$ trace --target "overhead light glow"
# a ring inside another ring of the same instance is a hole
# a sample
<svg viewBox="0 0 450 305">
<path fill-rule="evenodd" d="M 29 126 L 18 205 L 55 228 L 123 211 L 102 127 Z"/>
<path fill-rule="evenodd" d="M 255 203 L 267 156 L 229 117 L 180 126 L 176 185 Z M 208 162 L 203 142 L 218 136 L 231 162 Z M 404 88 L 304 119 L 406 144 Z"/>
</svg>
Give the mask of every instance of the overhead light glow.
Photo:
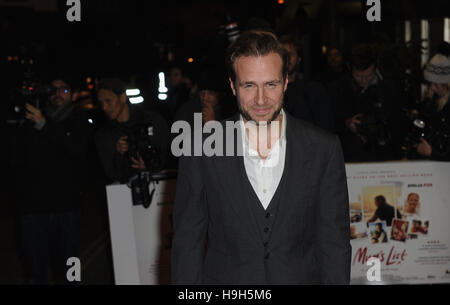
<svg viewBox="0 0 450 305">
<path fill-rule="evenodd" d="M 444 39 L 446 42 L 450 42 L 450 18 L 445 18 L 444 21 Z"/>
<path fill-rule="evenodd" d="M 145 99 L 141 96 L 137 96 L 139 97 L 133 97 L 129 98 L 130 103 L 133 104 L 138 104 L 143 102 L 144 100 Z"/>
<path fill-rule="evenodd" d="M 138 89 L 127 89 L 126 91 L 126 95 L 129 96 L 138 96 L 140 94 L 140 90 Z"/>
<path fill-rule="evenodd" d="M 158 99 L 161 100 L 166 100 L 168 96 L 166 96 L 168 95 L 164 93 L 161 93 L 158 95 Z"/>
<path fill-rule="evenodd" d="M 158 76 L 159 76 L 159 85 L 158 92 L 161 93 L 166 93 L 168 92 L 168 88 L 165 85 L 165 74 L 162 72 L 160 72 Z"/>
</svg>

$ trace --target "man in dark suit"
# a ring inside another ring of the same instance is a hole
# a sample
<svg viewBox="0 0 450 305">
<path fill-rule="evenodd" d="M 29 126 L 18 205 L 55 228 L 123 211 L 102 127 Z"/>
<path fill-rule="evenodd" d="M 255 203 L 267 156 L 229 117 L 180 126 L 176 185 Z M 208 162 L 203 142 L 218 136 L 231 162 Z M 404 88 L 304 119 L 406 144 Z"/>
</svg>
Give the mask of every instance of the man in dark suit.
<svg viewBox="0 0 450 305">
<path fill-rule="evenodd" d="M 172 250 L 172 283 L 177 284 L 348 284 L 350 277 L 351 246 L 350 240 L 348 197 L 345 170 L 341 148 L 337 137 L 289 115 L 282 109 L 284 93 L 287 87 L 287 54 L 273 33 L 258 31 L 250 31 L 241 35 L 229 48 L 230 84 L 238 103 L 239 113 L 229 121 L 220 123 L 224 130 L 224 151 L 227 155 L 201 156 L 183 156 L 180 160 L 173 219 L 174 235 Z M 224 128 L 230 123 L 234 124 L 235 129 Z M 229 146 L 233 147 L 234 154 L 229 154 Z"/>
</svg>

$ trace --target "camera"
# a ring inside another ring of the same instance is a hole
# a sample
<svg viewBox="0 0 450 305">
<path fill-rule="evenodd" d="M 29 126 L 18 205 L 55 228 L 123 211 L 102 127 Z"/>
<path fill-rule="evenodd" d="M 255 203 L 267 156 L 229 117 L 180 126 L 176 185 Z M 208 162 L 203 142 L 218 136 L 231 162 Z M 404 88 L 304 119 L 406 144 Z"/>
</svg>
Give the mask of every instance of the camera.
<svg viewBox="0 0 450 305">
<path fill-rule="evenodd" d="M 429 112 L 432 107 L 429 101 L 424 101 L 424 112 L 415 117 L 410 120 L 410 123 L 402 144 L 401 148 L 405 156 L 416 156 L 415 148 L 416 144 L 420 143 L 420 138 L 424 138 L 433 148 L 441 153 L 449 152 L 450 148 L 450 125 L 444 117 L 435 119 L 433 120 Z"/>
<path fill-rule="evenodd" d="M 364 115 L 360 120 L 360 124 L 356 124 L 356 130 L 360 137 L 362 137 L 367 144 L 374 144 L 377 146 L 383 147 L 388 145 L 391 139 L 391 134 L 389 130 L 389 126 L 388 117 L 386 111 L 384 110 L 383 103 L 378 101 L 373 104 L 373 111 L 369 113 Z"/>
<path fill-rule="evenodd" d="M 130 187 L 132 191 L 132 197 L 133 205 L 141 205 L 145 208 L 149 208 L 154 192 L 154 188 L 150 194 L 149 189 L 149 185 L 151 181 L 151 173 L 161 169 L 161 164 L 160 149 L 156 144 L 154 138 L 154 128 L 152 124 L 141 124 L 135 126 L 128 131 L 128 140 L 130 155 L 137 159 L 141 157 L 145 164 L 146 170 L 140 171 L 130 179 Z"/>
<path fill-rule="evenodd" d="M 139 155 L 143 160 L 145 164 L 148 171 L 153 172 L 161 169 L 161 165 L 160 148 L 156 144 L 154 138 L 154 128 L 152 124 L 141 124 L 135 126 L 129 130 L 128 135 L 128 141 L 130 154 L 137 159 Z"/>
<path fill-rule="evenodd" d="M 11 89 L 9 93 L 9 102 L 7 108 L 7 121 L 13 123 L 20 122 L 25 117 L 25 104 L 29 104 L 43 111 L 47 106 L 51 96 L 56 93 L 56 88 L 50 85 L 44 84 L 34 78 L 34 74 L 30 72 L 26 72 L 21 87 Z"/>
</svg>

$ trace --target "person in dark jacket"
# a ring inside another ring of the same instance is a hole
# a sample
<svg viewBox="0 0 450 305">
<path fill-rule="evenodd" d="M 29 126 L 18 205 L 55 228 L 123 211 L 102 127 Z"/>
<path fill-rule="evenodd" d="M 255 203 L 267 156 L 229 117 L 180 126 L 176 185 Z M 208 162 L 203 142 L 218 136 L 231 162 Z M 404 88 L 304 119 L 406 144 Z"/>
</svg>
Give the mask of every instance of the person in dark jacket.
<svg viewBox="0 0 450 305">
<path fill-rule="evenodd" d="M 394 160 L 399 158 L 399 129 L 403 98 L 399 85 L 392 81 L 385 80 L 377 69 L 377 54 L 370 45 L 358 45 L 353 50 L 351 62 L 352 74 L 332 83 L 329 87 L 335 118 L 335 129 L 342 142 L 346 162 L 360 162 Z"/>
<path fill-rule="evenodd" d="M 66 277 L 68 257 L 79 257 L 78 252 L 80 237 L 80 215 L 85 189 L 88 143 L 90 135 L 90 129 L 87 116 L 76 108 L 72 100 L 72 92 L 68 82 L 58 79 L 51 83 L 55 90 L 47 107 L 40 109 L 30 104 L 26 104 L 26 121 L 20 128 L 19 145 L 17 150 L 18 156 L 20 212 L 21 241 L 26 283 L 31 284 L 49 284 L 48 270 L 53 269 L 56 283 L 61 284 L 68 283 Z"/>
<path fill-rule="evenodd" d="M 103 110 L 109 121 L 96 132 L 95 137 L 96 146 L 99 156 L 107 177 L 114 181 L 122 183 L 128 182 L 131 177 L 143 170 L 154 172 L 160 171 L 164 167 L 168 151 L 169 133 L 166 121 L 161 115 L 155 112 L 148 112 L 138 108 L 138 106 L 132 105 L 127 101 L 124 83 L 115 77 L 110 79 L 104 79 L 99 82 L 97 95 Z M 154 158 L 145 161 L 152 163 L 147 165 L 142 156 L 138 155 L 134 152 L 130 151 L 130 139 L 137 131 L 135 129 L 141 127 L 146 128 L 151 126 L 152 130 L 152 143 L 155 150 Z"/>
<path fill-rule="evenodd" d="M 202 70 L 198 84 L 198 93 L 191 98 L 191 100 L 183 105 L 176 114 L 174 121 L 181 120 L 187 121 L 192 127 L 194 122 L 194 113 L 201 113 L 202 117 L 203 123 L 213 120 L 219 121 L 229 117 L 237 111 L 237 107 L 236 103 L 228 93 L 230 91 L 226 87 L 227 83 L 226 76 L 226 71 L 222 71 L 220 68 L 211 67 Z"/>
<path fill-rule="evenodd" d="M 430 139 L 420 138 L 421 142 L 417 144 L 416 149 L 419 154 L 430 159 L 440 161 L 450 161 L 450 141 L 448 137 L 450 133 L 450 58 L 448 53 L 450 49 L 450 44 L 444 44 L 446 51 L 436 54 L 427 64 L 424 71 L 424 79 L 429 82 L 428 93 L 423 104 L 430 107 L 423 107 L 422 112 L 427 114 L 429 122 L 433 129 L 443 135 L 448 135 L 441 137 L 435 137 L 434 142 Z"/>
<path fill-rule="evenodd" d="M 287 90 L 284 99 L 284 109 L 295 117 L 309 122 L 316 126 L 334 133 L 333 113 L 328 95 L 324 86 L 318 82 L 312 81 L 307 81 L 301 78 L 298 72 L 298 67 L 301 61 L 301 47 L 299 41 L 288 35 L 283 35 L 280 40 L 289 55 L 289 70 L 288 75 L 289 81 Z"/>
</svg>

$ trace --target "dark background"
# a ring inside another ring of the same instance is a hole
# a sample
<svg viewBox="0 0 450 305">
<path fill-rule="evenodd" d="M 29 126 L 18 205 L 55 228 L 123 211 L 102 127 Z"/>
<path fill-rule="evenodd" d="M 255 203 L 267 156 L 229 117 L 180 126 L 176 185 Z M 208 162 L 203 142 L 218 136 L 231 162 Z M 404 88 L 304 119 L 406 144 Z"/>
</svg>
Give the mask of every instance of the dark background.
<svg viewBox="0 0 450 305">
<path fill-rule="evenodd" d="M 412 21 L 412 42 L 420 42 L 420 19 L 427 19 L 430 23 L 430 52 L 432 53 L 443 36 L 443 19 L 450 10 L 450 2 L 446 0 L 396 0 L 382 1 L 382 22 L 367 22 L 365 0 L 286 0 L 280 5 L 277 0 L 218 1 L 214 0 L 183 1 L 179 0 L 155 1 L 133 0 L 124 1 L 112 0 L 97 0 L 81 1 L 81 22 L 68 22 L 66 18 L 67 6 L 66 1 L 48 0 L 35 1 L 1 0 L 0 32 L 2 42 L 0 65 L 3 74 L 7 76 L 3 83 L 10 85 L 19 85 L 22 78 L 21 60 L 33 60 L 33 70 L 46 74 L 68 71 L 75 76 L 75 80 L 81 82 L 85 76 L 117 75 L 130 83 L 147 87 L 156 82 L 156 72 L 167 67 L 169 53 L 173 53 L 175 61 L 184 65 L 195 74 L 202 59 L 210 52 L 218 35 L 219 26 L 234 21 L 238 23 L 241 31 L 247 26 L 250 19 L 255 17 L 265 19 L 278 34 L 292 33 L 300 38 L 304 45 L 304 60 L 303 71 L 307 76 L 323 67 L 322 46 L 337 45 L 347 52 L 355 42 L 394 44 L 404 43 L 404 20 Z M 194 58 L 194 63 L 187 65 L 188 57 Z M 8 61 L 8 56 L 12 57 L 13 61 Z"/>
</svg>

